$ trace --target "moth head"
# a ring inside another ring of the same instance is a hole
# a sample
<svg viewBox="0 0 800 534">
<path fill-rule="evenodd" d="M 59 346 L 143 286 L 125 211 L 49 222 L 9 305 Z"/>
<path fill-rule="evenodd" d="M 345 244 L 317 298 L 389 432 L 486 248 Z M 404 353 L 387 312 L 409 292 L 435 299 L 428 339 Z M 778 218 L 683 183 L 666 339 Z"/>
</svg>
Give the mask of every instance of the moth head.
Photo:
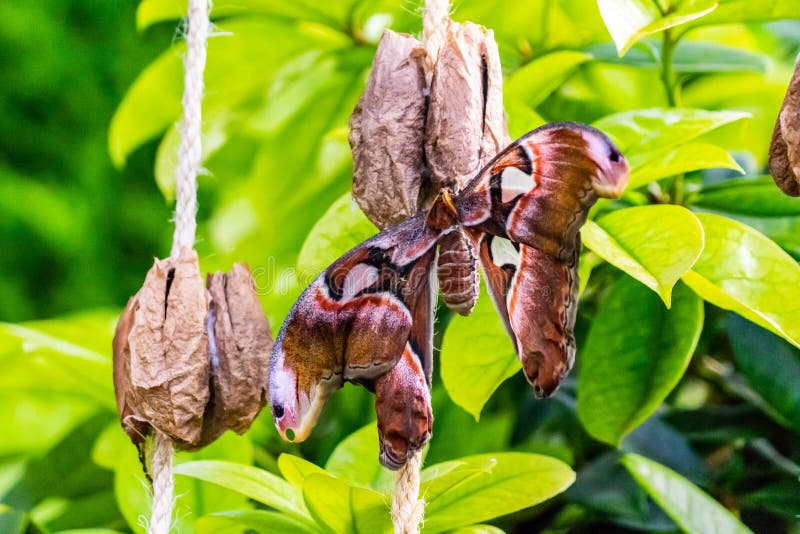
<svg viewBox="0 0 800 534">
<path fill-rule="evenodd" d="M 595 171 L 591 178 L 592 188 L 599 197 L 612 199 L 620 197 L 628 183 L 630 175 L 630 170 L 626 159 L 612 141 L 604 134 L 598 130 L 588 126 L 580 125 L 581 135 L 587 144 L 589 156 L 595 165 Z"/>
<path fill-rule="evenodd" d="M 325 401 L 325 395 L 321 394 L 319 386 L 313 387 L 306 391 L 298 390 L 298 378 L 295 371 L 289 367 L 284 365 L 284 355 L 280 336 L 275 345 L 270 372 L 269 385 L 269 397 L 272 415 L 277 429 L 284 440 L 294 442 L 302 442 L 307 438 L 317 421 Z"/>
</svg>

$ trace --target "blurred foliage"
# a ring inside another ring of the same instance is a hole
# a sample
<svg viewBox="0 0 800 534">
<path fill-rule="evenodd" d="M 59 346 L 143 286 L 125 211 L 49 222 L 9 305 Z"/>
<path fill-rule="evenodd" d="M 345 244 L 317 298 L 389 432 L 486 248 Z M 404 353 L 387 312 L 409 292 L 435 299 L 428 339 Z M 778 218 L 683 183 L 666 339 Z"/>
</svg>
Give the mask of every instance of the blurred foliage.
<svg viewBox="0 0 800 534">
<path fill-rule="evenodd" d="M 16 321 L 58 315 L 70 311 L 123 304 L 155 254 L 166 246 L 171 233 L 165 223 L 171 209 L 159 198 L 152 182 L 152 146 L 134 155 L 124 173 L 115 172 L 105 151 L 107 126 L 117 104 L 138 71 L 172 38 L 174 31 L 165 27 L 140 38 L 133 27 L 136 6 L 125 0 L 96 1 L 33 0 L 29 2 L 3 2 L 0 11 L 0 213 L 0 319 Z"/>
<path fill-rule="evenodd" d="M 620 201 L 599 203 L 585 229 L 577 367 L 553 399 L 534 401 L 498 318 L 484 295 L 469 319 L 438 310 L 436 343 L 442 350 L 432 392 L 436 423 L 422 478 L 428 504 L 425 532 L 800 532 L 800 396 L 800 201 L 783 197 L 764 173 L 770 135 L 800 43 L 800 12 L 799 0 L 574 0 L 514 2 L 456 1 L 452 17 L 490 26 L 498 39 L 505 76 L 505 103 L 514 136 L 550 120 L 591 122 L 612 136 L 632 164 L 632 185 Z M 40 0 L 0 5 L 0 185 L 1 271 L 0 408 L 6 428 L 0 444 L 0 532 L 143 532 L 149 497 L 136 453 L 115 420 L 109 343 L 118 310 L 138 287 L 152 256 L 166 254 L 181 91 L 181 43 L 174 28 L 184 9 L 183 0 L 78 3 Z M 299 293 L 320 268 L 375 231 L 349 199 L 351 164 L 345 124 L 365 81 L 383 27 L 415 33 L 421 28 L 420 3 L 415 0 L 345 0 L 320 3 L 261 0 L 218 1 L 214 5 L 215 35 L 210 40 L 203 128 L 206 173 L 200 179 L 199 249 L 204 270 L 227 269 L 232 261 L 249 261 L 274 332 Z M 393 476 L 377 463 L 372 396 L 362 388 L 347 386 L 331 400 L 311 438 L 301 445 L 282 443 L 265 412 L 245 437 L 227 435 L 200 453 L 178 455 L 176 526 L 180 532 L 379 532 L 389 528 L 386 500 Z"/>
</svg>

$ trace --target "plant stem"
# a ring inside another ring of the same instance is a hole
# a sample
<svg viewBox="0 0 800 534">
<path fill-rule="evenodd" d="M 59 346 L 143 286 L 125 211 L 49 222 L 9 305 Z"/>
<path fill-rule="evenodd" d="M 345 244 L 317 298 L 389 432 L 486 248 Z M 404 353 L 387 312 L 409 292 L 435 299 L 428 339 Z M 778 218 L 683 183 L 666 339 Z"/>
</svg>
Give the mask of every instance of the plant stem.
<svg viewBox="0 0 800 534">
<path fill-rule="evenodd" d="M 677 107 L 679 100 L 679 86 L 675 77 L 673 66 L 673 53 L 678 41 L 678 37 L 673 36 L 671 29 L 666 29 L 663 33 L 663 39 L 661 59 L 661 76 L 668 102 L 670 107 Z M 673 178 L 670 189 L 670 199 L 671 203 L 682 205 L 684 200 L 684 174 L 682 173 Z"/>
<path fill-rule="evenodd" d="M 675 176 L 672 182 L 671 195 L 671 203 L 678 205 L 682 205 L 684 201 L 684 179 L 685 175 L 682 173 Z"/>
<path fill-rule="evenodd" d="M 670 107 L 676 107 L 678 99 L 677 91 L 678 89 L 675 79 L 673 68 L 673 51 L 677 41 L 673 39 L 671 29 L 666 29 L 663 33 L 663 41 L 661 59 L 661 77 L 667 97 L 668 103 Z"/>
</svg>

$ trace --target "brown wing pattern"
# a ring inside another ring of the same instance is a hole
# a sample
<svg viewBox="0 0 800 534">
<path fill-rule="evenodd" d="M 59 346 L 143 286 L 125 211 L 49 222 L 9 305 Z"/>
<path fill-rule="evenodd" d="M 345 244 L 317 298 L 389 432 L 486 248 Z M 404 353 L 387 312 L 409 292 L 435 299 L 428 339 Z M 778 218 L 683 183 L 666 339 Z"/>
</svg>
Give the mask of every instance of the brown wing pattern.
<svg viewBox="0 0 800 534">
<path fill-rule="evenodd" d="M 432 267 L 439 233 L 425 227 L 423 215 L 419 215 L 381 233 L 351 250 L 325 270 L 304 292 L 295 304 L 279 332 L 271 360 L 270 379 L 270 401 L 278 429 L 284 437 L 296 441 L 305 439 L 315 423 L 327 398 L 347 381 L 363 384 L 372 389 L 376 379 L 395 367 L 409 344 L 428 382 L 432 369 Z"/>
<path fill-rule="evenodd" d="M 472 237 L 477 249 L 490 295 L 513 341 L 527 378 L 538 396 L 547 396 L 555 391 L 574 361 L 575 344 L 573 331 L 577 307 L 578 276 L 577 271 L 580 248 L 579 230 L 585 221 L 589 210 L 599 197 L 618 197 L 627 183 L 629 171 L 624 158 L 605 135 L 589 127 L 567 123 L 556 123 L 533 131 L 512 144 L 485 167 L 455 200 L 459 220 Z"/>
</svg>

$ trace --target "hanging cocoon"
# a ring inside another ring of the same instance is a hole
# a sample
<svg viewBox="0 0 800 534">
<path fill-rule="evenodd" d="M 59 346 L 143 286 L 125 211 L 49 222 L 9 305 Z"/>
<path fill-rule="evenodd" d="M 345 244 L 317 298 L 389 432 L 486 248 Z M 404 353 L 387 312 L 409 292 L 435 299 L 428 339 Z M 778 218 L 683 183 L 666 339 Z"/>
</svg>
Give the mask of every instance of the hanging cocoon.
<svg viewBox="0 0 800 534">
<path fill-rule="evenodd" d="M 143 287 L 129 301 L 118 323 L 114 339 L 114 378 L 118 410 L 124 430 L 135 444 L 142 444 L 154 427 L 171 438 L 178 449 L 195 450 L 207 445 L 229 429 L 241 434 L 246 431 L 266 402 L 268 362 L 273 342 L 268 323 L 258 300 L 251 275 L 245 266 L 236 263 L 230 272 L 209 274 L 205 285 L 199 270 L 197 253 L 184 248 L 177 258 L 157 259 L 147 274 Z"/>
</svg>

